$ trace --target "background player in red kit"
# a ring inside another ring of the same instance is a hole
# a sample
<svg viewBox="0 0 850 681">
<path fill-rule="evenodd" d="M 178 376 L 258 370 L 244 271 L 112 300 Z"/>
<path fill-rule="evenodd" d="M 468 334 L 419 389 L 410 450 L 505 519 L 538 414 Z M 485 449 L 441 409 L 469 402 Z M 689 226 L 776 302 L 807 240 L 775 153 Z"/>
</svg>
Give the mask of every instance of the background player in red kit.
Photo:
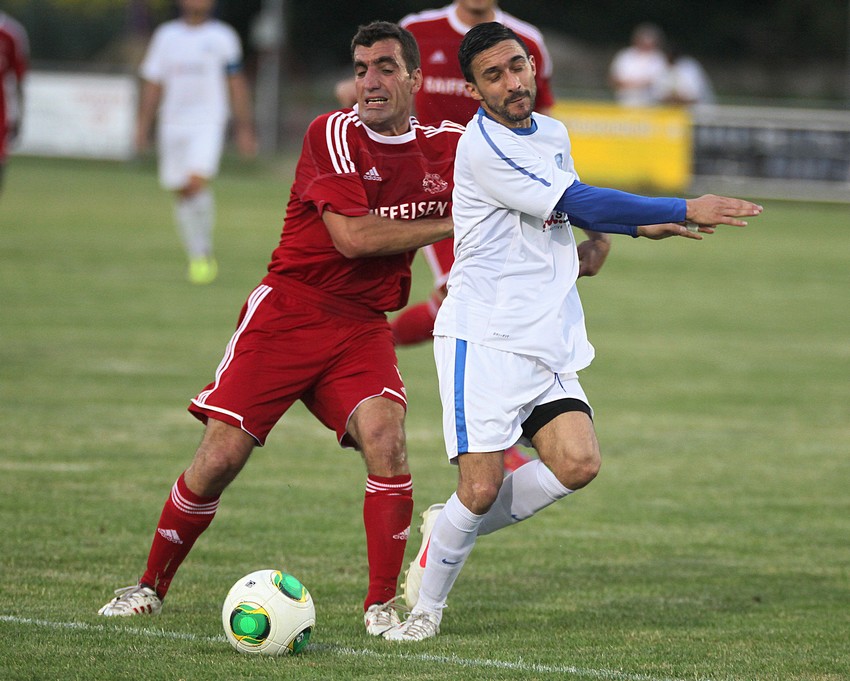
<svg viewBox="0 0 850 681">
<path fill-rule="evenodd" d="M 438 9 L 430 9 L 404 17 L 399 23 L 413 34 L 419 46 L 422 61 L 423 85 L 414 98 L 417 119 L 422 123 L 434 125 L 445 119 L 465 126 L 477 111 L 479 103 L 468 94 L 458 60 L 458 50 L 465 35 L 474 25 L 495 21 L 507 26 L 522 38 L 535 62 L 537 94 L 536 111 L 547 114 L 555 102 L 550 83 L 552 62 L 540 31 L 534 26 L 500 9 L 496 0 L 456 0 L 451 4 Z M 429 300 L 410 305 L 392 320 L 391 325 L 396 345 L 412 345 L 431 340 L 436 314 L 446 294 L 445 287 L 454 257 L 454 240 L 450 238 L 421 248 L 434 277 L 434 286 Z M 579 246 L 580 276 L 593 276 L 600 270 L 610 248 L 610 237 L 604 234 L 587 231 L 588 239 Z M 505 451 L 504 461 L 505 469 L 510 472 L 530 459 L 518 447 L 510 447 Z M 353 81 L 343 81 L 337 85 L 337 96 L 342 105 L 349 105 L 355 98 Z"/>
<path fill-rule="evenodd" d="M 159 612 L 175 571 L 214 516 L 222 493 L 293 402 L 300 399 L 323 424 L 336 431 L 340 445 L 359 448 L 368 469 L 364 507 L 369 573 L 364 620 L 368 634 L 379 635 L 400 620 L 392 604 L 408 536 L 413 504 L 403 425 L 406 397 L 385 312 L 403 307 L 410 289 L 410 265 L 416 248 L 446 237 L 452 231 L 451 202 L 454 153 L 462 126 L 422 127 L 411 116 L 413 97 L 423 82 L 414 36 L 392 23 L 376 22 L 360 28 L 351 45 L 358 94 L 357 109 L 332 112 L 313 120 L 306 134 L 278 248 L 274 251 L 267 275 L 249 297 L 213 382 L 191 401 L 190 411 L 207 425 L 204 437 L 189 468 L 177 479 L 161 514 L 145 571 L 138 584 L 116 591 L 117 596 L 98 611 L 110 617 Z"/>
<path fill-rule="evenodd" d="M 7 14 L 0 10 L 0 190 L 2 188 L 5 166 L 9 144 L 18 134 L 21 119 L 23 91 L 22 87 L 24 78 L 28 69 L 29 55 L 28 37 L 22 25 Z"/>
</svg>

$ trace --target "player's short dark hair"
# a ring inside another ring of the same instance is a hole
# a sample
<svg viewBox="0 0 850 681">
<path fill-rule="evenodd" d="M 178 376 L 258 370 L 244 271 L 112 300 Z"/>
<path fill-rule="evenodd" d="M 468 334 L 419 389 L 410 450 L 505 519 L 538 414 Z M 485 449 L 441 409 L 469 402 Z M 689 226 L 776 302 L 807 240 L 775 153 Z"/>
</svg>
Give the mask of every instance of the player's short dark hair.
<svg viewBox="0 0 850 681">
<path fill-rule="evenodd" d="M 351 43 L 351 56 L 354 57 L 354 51 L 357 46 L 370 47 L 375 43 L 381 40 L 390 39 L 396 40 L 401 44 L 402 55 L 409 74 L 419 68 L 421 63 L 418 45 L 414 36 L 409 31 L 394 23 L 383 21 L 376 21 L 360 26 Z"/>
<path fill-rule="evenodd" d="M 521 38 L 511 29 L 498 22 L 487 22 L 475 26 L 467 32 L 459 48 L 458 57 L 462 72 L 467 82 L 475 83 L 472 71 L 472 61 L 478 54 L 505 40 L 512 40 L 518 43 L 528 57 L 530 53 L 527 46 Z"/>
</svg>

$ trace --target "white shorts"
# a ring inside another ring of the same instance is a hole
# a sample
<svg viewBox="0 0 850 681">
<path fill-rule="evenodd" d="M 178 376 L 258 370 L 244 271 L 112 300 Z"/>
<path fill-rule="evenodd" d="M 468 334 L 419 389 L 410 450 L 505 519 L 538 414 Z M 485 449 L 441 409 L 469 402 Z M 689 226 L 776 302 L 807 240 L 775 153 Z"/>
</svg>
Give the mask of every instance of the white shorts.
<svg viewBox="0 0 850 681">
<path fill-rule="evenodd" d="M 193 175 L 209 179 L 217 174 L 223 147 L 226 128 L 225 124 L 183 125 L 161 124 L 158 133 L 159 181 L 162 187 L 169 190 L 179 190 L 186 186 Z"/>
<path fill-rule="evenodd" d="M 449 337 L 434 336 L 434 349 L 443 413 L 443 427 L 447 456 L 453 461 L 459 453 L 501 451 L 517 443 L 531 445 L 522 434 L 522 425 L 528 419 L 535 407 L 565 398 L 575 399 L 590 405 L 575 373 L 558 374 L 533 357 L 497 350 L 481 345 Z"/>
</svg>

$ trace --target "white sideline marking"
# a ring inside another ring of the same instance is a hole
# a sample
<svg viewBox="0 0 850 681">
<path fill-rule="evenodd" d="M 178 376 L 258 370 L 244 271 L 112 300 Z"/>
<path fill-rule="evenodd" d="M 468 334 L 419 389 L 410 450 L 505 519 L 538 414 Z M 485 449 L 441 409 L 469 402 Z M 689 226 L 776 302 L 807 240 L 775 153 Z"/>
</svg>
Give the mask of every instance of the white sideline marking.
<svg viewBox="0 0 850 681">
<path fill-rule="evenodd" d="M 614 670 L 581 668 L 569 665 L 564 666 L 540 664 L 519 659 L 515 662 L 441 655 L 395 651 L 383 653 L 367 649 L 358 649 L 332 644 L 319 644 L 310 644 L 308 650 L 320 651 L 335 655 L 357 657 L 371 657 L 385 659 L 402 659 L 415 662 L 437 663 L 472 668 L 488 668 L 545 674 L 581 676 L 614 681 L 684 681 L 668 677 L 657 677 L 641 674 L 635 674 Z M 118 628 L 102 624 L 92 624 L 81 622 L 58 622 L 4 615 L 0 615 L 0 622 L 59 629 L 68 629 L 86 631 L 117 632 L 161 639 L 182 640 L 216 643 L 227 643 L 225 636 L 204 636 L 161 629 Z M 711 681 L 703 678 L 695 681 Z"/>
</svg>

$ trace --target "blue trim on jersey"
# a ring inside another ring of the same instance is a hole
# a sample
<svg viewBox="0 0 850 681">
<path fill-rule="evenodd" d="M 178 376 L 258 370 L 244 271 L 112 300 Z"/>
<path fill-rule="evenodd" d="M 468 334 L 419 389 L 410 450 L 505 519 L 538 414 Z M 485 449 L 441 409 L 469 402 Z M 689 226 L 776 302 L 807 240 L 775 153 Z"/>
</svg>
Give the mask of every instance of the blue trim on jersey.
<svg viewBox="0 0 850 681">
<path fill-rule="evenodd" d="M 530 135 L 536 132 L 538 128 L 537 124 L 533 117 L 531 119 L 531 125 L 527 128 L 508 128 L 517 135 L 524 136 Z"/>
<path fill-rule="evenodd" d="M 487 115 L 483 108 L 479 107 L 477 114 L 477 120 L 479 129 L 486 142 L 497 155 L 511 167 L 521 173 L 533 180 L 539 182 L 546 187 L 552 187 L 551 183 L 546 180 L 535 175 L 517 164 L 503 153 L 488 134 L 483 123 L 483 118 Z M 529 129 L 522 129 L 530 131 L 518 134 L 530 134 L 538 129 L 532 117 L 533 125 L 533 130 Z M 518 130 L 514 129 L 507 128 L 511 130 Z"/>
<path fill-rule="evenodd" d="M 225 72 L 228 76 L 236 74 L 242 71 L 242 61 L 227 63 L 225 67 Z"/>
<path fill-rule="evenodd" d="M 454 383 L 455 424 L 457 443 L 457 450 L 458 454 L 467 452 L 469 444 L 465 418 L 465 395 L 464 393 L 467 344 L 466 340 L 456 339 L 455 360 Z"/>
</svg>

